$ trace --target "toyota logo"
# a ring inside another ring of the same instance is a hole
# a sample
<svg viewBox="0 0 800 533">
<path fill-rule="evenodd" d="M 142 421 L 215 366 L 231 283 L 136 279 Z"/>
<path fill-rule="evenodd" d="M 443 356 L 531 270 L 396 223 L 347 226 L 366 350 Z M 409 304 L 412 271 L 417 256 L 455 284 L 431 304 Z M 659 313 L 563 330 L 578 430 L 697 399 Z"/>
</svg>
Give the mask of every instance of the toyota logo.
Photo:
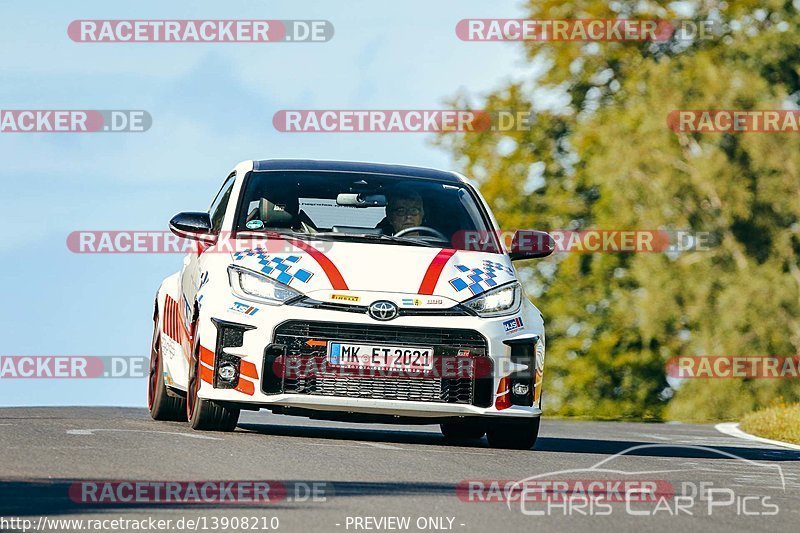
<svg viewBox="0 0 800 533">
<path fill-rule="evenodd" d="M 369 306 L 369 315 L 376 320 L 385 321 L 391 320 L 397 317 L 398 313 L 398 306 L 389 301 L 382 300 L 375 302 Z"/>
</svg>

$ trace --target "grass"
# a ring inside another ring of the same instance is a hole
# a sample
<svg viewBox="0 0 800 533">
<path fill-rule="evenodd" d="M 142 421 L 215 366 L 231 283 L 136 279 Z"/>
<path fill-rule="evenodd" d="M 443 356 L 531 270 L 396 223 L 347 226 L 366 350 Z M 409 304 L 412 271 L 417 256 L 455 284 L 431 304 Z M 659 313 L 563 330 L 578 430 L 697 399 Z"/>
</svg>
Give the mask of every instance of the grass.
<svg viewBox="0 0 800 533">
<path fill-rule="evenodd" d="M 787 442 L 800 445 L 800 404 L 782 405 L 769 408 L 746 415 L 740 422 L 740 428 L 746 432 L 760 437 Z"/>
</svg>

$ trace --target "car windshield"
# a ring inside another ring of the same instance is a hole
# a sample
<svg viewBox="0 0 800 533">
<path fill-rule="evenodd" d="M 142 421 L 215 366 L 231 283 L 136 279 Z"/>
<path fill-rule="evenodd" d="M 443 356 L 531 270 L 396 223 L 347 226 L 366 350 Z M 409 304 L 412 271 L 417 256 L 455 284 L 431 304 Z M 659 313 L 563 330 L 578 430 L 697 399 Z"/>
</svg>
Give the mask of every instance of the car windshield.
<svg viewBox="0 0 800 533">
<path fill-rule="evenodd" d="M 482 241 L 481 251 L 498 252 L 497 242 L 486 217 L 469 188 L 461 183 L 412 178 L 401 176 L 343 172 L 287 171 L 253 171 L 247 180 L 241 199 L 236 226 L 238 232 L 278 231 L 309 239 L 374 241 L 378 243 L 446 247 L 465 249 L 465 244 Z"/>
</svg>

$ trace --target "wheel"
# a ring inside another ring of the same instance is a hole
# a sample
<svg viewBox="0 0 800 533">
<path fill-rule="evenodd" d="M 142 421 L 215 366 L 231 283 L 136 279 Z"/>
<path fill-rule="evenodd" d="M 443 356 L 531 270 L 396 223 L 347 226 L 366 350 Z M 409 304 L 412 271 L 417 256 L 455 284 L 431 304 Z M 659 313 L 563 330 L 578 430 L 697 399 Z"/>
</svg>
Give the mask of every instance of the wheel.
<svg viewBox="0 0 800 533">
<path fill-rule="evenodd" d="M 161 355 L 161 337 L 157 316 L 154 322 L 154 333 L 151 345 L 151 356 L 149 369 L 148 390 L 147 398 L 150 415 L 154 420 L 165 421 L 186 421 L 186 414 L 185 399 L 178 397 L 173 397 L 168 395 L 164 381 L 163 361 Z"/>
<path fill-rule="evenodd" d="M 201 383 L 200 374 L 199 336 L 195 336 L 193 351 L 189 367 L 189 376 L 187 388 L 186 415 L 191 427 L 196 430 L 209 431 L 231 432 L 236 429 L 240 413 L 240 409 L 233 409 L 225 407 L 211 400 L 201 399 L 198 395 Z"/>
<path fill-rule="evenodd" d="M 485 425 L 478 420 L 468 421 L 447 422 L 440 424 L 440 428 L 445 440 L 451 443 L 460 443 L 482 439 L 486 432 Z"/>
<path fill-rule="evenodd" d="M 522 421 L 496 422 L 491 425 L 487 428 L 487 436 L 489 444 L 492 448 L 497 448 L 527 450 L 531 449 L 535 444 L 538 436 L 540 423 L 540 416 Z"/>
</svg>

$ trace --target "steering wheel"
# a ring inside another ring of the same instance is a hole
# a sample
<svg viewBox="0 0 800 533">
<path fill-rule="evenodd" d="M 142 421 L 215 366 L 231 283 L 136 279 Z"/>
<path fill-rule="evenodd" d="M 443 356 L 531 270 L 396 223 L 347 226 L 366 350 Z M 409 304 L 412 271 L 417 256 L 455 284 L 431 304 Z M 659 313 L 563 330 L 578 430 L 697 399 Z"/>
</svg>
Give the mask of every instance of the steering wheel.
<svg viewBox="0 0 800 533">
<path fill-rule="evenodd" d="M 443 241 L 448 241 L 450 240 L 446 237 L 439 231 L 433 228 L 426 226 L 415 226 L 406 228 L 394 234 L 395 237 L 401 237 L 409 233 L 416 232 L 422 232 L 427 233 Z"/>
</svg>

